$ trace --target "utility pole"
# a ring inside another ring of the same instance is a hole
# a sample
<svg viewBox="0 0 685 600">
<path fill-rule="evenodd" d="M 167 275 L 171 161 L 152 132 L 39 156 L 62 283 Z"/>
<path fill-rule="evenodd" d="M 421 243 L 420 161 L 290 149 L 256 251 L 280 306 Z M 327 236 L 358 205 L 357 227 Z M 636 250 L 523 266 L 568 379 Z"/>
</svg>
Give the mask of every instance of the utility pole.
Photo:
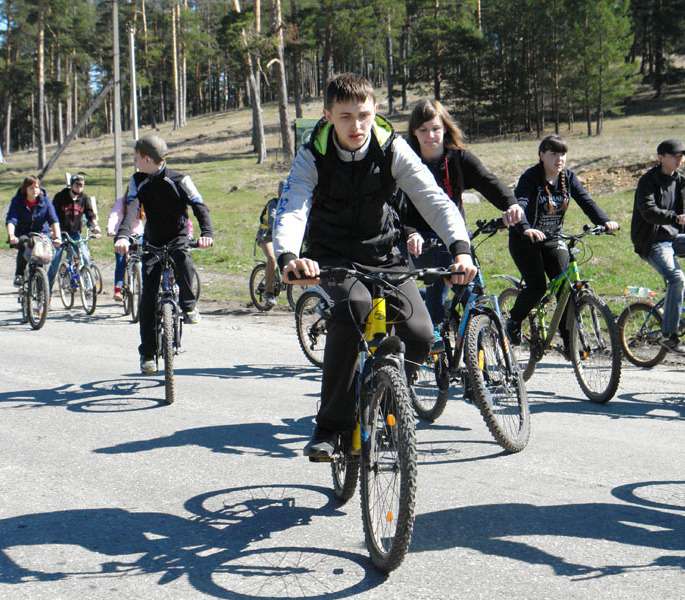
<svg viewBox="0 0 685 600">
<path fill-rule="evenodd" d="M 130 59 L 131 111 L 132 132 L 134 141 L 137 141 L 139 136 L 138 125 L 138 115 L 137 94 L 136 73 L 135 50 L 135 28 L 130 26 L 129 33 Z"/>
<path fill-rule="evenodd" d="M 120 77 L 120 59 L 118 5 L 118 0 L 112 0 L 113 51 L 114 83 L 113 109 L 115 169 L 115 198 L 120 198 L 123 194 L 123 175 L 121 151 L 122 151 L 121 136 L 121 100 Z"/>
</svg>

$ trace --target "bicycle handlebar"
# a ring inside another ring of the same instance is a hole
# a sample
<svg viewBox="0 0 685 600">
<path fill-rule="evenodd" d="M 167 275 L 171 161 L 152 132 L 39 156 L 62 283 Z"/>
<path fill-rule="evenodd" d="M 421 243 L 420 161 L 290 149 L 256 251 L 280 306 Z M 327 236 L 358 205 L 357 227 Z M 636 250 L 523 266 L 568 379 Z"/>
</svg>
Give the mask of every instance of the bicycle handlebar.
<svg viewBox="0 0 685 600">
<path fill-rule="evenodd" d="M 594 226 L 586 224 L 583 227 L 582 233 L 574 235 L 564 234 L 565 233 L 560 234 L 560 238 L 566 240 L 579 240 L 588 235 L 603 235 L 601 234 L 613 235 L 615 231 L 610 231 L 603 225 L 594 225 Z M 616 231 L 620 230 L 620 227 L 616 230 Z"/>
<path fill-rule="evenodd" d="M 437 268 L 426 268 L 408 271 L 377 271 L 366 273 L 355 269 L 351 269 L 344 267 L 321 268 L 317 280 L 323 283 L 327 282 L 342 283 L 345 279 L 352 278 L 371 283 L 378 283 L 388 286 L 393 286 L 413 278 L 419 279 L 428 284 L 433 283 L 441 278 L 461 274 L 461 271 L 451 271 L 447 269 Z M 294 283 L 298 281 L 292 272 L 288 272 L 288 283 Z"/>
</svg>

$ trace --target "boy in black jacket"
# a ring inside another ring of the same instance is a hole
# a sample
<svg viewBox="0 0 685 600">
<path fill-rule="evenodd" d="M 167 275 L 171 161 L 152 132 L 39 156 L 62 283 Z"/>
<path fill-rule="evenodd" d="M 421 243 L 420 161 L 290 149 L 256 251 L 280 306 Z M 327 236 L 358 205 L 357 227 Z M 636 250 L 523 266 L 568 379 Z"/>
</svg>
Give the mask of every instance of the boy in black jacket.
<svg viewBox="0 0 685 600">
<path fill-rule="evenodd" d="M 677 335 L 685 282 L 685 276 L 676 257 L 685 255 L 685 236 L 682 232 L 685 224 L 685 177 L 676 171 L 682 164 L 685 145 L 681 140 L 668 139 L 660 143 L 657 148 L 658 164 L 642 176 L 639 180 L 635 195 L 631 227 L 631 237 L 636 253 L 650 264 L 664 278 L 667 287 L 662 326 L 662 336 L 661 344 L 671 351 L 683 354 L 685 350 Z"/>
<path fill-rule="evenodd" d="M 208 210 L 190 177 L 167 168 L 165 158 L 168 152 L 166 143 L 157 135 L 148 135 L 136 141 L 134 163 L 138 171 L 130 179 L 127 196 L 127 211 L 116 235 L 115 250 L 121 254 L 127 254 L 133 222 L 142 204 L 146 217 L 144 236 L 145 242 L 158 246 L 173 243 L 176 247 L 172 254 L 176 269 L 175 276 L 179 286 L 181 307 L 185 323 L 193 324 L 199 322 L 199 313 L 191 284 L 191 273 L 192 261 L 187 251 L 188 229 L 189 220 L 186 206 L 190 205 L 200 225 L 201 233 L 198 243 L 199 248 L 209 248 L 213 243 L 211 222 Z M 148 253 L 143 258 L 143 288 L 140 311 L 140 327 L 141 343 L 139 347 L 141 372 L 145 374 L 153 374 L 157 371 L 154 359 L 155 347 L 154 315 L 161 275 L 161 265 Z"/>
</svg>

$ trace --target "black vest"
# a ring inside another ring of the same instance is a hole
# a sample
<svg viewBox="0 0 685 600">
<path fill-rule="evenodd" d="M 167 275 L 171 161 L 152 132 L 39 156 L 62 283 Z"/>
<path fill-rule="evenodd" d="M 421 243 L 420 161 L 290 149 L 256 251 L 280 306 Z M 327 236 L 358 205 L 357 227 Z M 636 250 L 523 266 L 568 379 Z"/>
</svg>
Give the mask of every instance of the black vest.
<svg viewBox="0 0 685 600">
<path fill-rule="evenodd" d="M 396 213 L 389 203 L 395 190 L 395 182 L 391 172 L 392 156 L 391 144 L 395 136 L 393 132 L 381 147 L 373 131 L 368 152 L 362 161 L 343 162 L 338 156 L 333 140 L 333 127 L 329 129 L 325 156 L 315 148 L 314 141 L 325 123 L 319 123 L 312 135 L 308 147 L 315 157 L 318 179 L 318 183 L 314 191 L 305 244 L 305 255 L 320 262 L 353 262 L 371 266 L 401 264 L 402 260 L 396 245 L 399 235 Z"/>
</svg>

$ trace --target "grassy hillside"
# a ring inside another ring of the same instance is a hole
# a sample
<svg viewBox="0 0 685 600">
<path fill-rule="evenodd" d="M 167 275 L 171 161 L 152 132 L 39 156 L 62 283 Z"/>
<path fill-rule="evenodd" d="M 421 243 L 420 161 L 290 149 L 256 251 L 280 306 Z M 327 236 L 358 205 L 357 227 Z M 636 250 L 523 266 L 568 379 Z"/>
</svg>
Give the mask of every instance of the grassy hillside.
<svg viewBox="0 0 685 600">
<path fill-rule="evenodd" d="M 253 261 L 253 242 L 259 213 L 266 199 L 274 195 L 278 180 L 286 175 L 288 166 L 280 153 L 276 105 L 264 107 L 269 155 L 266 165 L 257 166 L 250 145 L 250 111 L 242 110 L 190 119 L 187 126 L 179 131 L 172 131 L 170 124 L 162 125 L 158 131 L 168 141 L 171 152 L 169 164 L 191 174 L 211 209 L 216 231 L 216 248 L 211 251 L 194 253 L 194 259 L 204 267 L 209 286 L 205 286 L 207 297 L 242 302 L 247 298 L 247 277 Z M 637 177 L 652 164 L 656 143 L 667 137 L 685 137 L 685 98 L 681 87 L 668 90 L 658 104 L 652 102 L 646 92 L 630 105 L 630 115 L 606 121 L 602 137 L 586 137 L 584 123 L 576 123 L 573 132 L 562 126 L 561 134 L 567 137 L 570 145 L 569 166 L 579 173 L 590 191 L 623 228 L 618 237 L 593 239 L 589 242 L 595 255 L 583 269 L 583 273 L 594 280 L 595 286 L 604 293 L 620 294 L 626 285 L 637 284 L 659 287 L 658 277 L 633 254 L 629 239 L 632 192 Z M 64 185 L 64 172 L 82 170 L 87 173 L 87 191 L 97 196 L 101 222 L 105 222 L 112 203 L 114 186 L 113 145 L 111 135 L 92 140 L 75 140 L 43 182 L 52 196 Z M 503 180 L 512 185 L 523 170 L 535 162 L 538 140 L 532 139 L 500 139 L 474 143 L 469 146 Z M 17 153 L 8 157 L 8 164 L 0 166 L 0 197 L 6 205 L 24 176 L 36 171 L 34 153 Z M 516 272 L 506 249 L 506 235 L 500 235 L 481 249 L 480 255 L 487 275 Z M 469 221 L 496 214 L 495 208 L 486 203 L 467 207 Z M 94 244 L 95 254 L 104 261 L 111 260 L 111 240 L 103 239 Z M 571 230 L 585 222 L 582 212 L 576 208 L 570 211 L 567 227 Z M 127 177 L 132 171 L 132 150 L 128 141 L 123 160 Z M 322 112 L 320 102 L 305 105 L 305 116 L 316 117 Z M 406 129 L 407 113 L 391 118 L 400 132 Z M 499 282 L 491 277 L 492 288 L 497 289 Z M 48 156 L 55 150 L 50 146 Z"/>
</svg>

